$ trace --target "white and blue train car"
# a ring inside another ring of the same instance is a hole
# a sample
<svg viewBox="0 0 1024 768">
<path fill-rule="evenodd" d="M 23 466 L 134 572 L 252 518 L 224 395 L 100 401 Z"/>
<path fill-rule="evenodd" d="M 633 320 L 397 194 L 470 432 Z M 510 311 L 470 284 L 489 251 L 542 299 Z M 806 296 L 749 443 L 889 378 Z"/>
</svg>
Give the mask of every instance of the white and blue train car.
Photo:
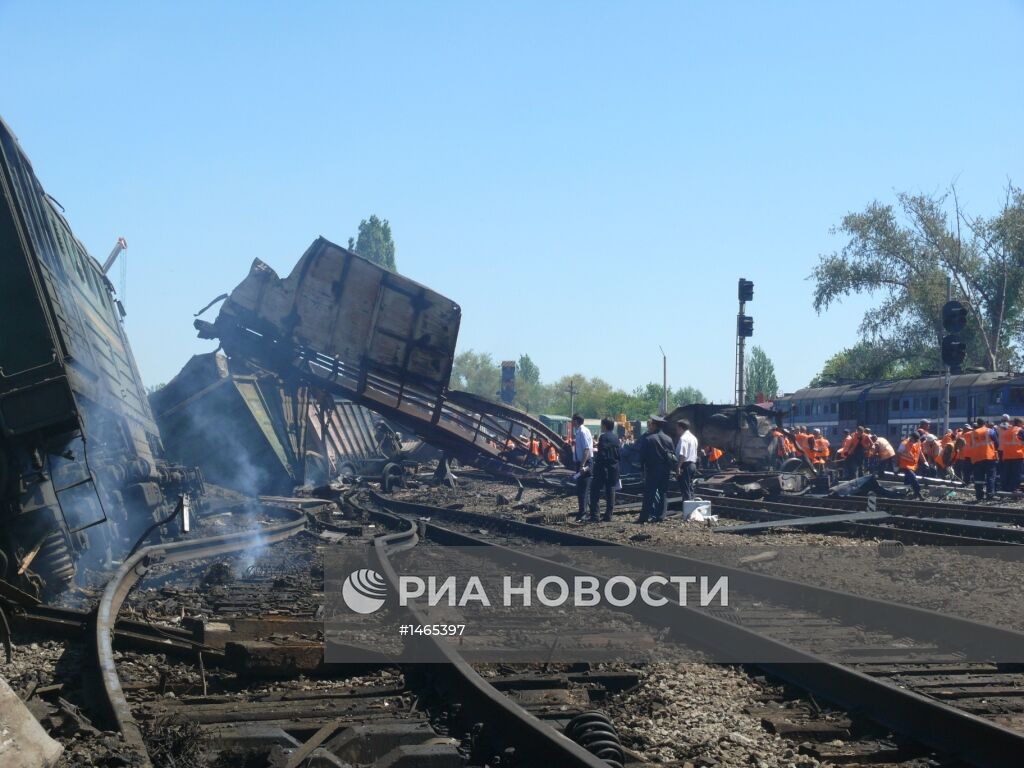
<svg viewBox="0 0 1024 768">
<path fill-rule="evenodd" d="M 945 376 L 939 375 L 919 378 L 846 384 L 802 389 L 774 400 L 774 408 L 783 414 L 783 423 L 788 429 L 802 424 L 810 429 L 819 428 L 835 448 L 840 443 L 844 430 L 853 430 L 860 425 L 870 427 L 876 434 L 899 440 L 927 418 L 937 430 L 943 425 Z M 951 376 L 950 388 L 950 426 L 955 427 L 978 418 L 998 420 L 1003 413 L 1024 416 L 1024 375 L 986 372 Z"/>
</svg>

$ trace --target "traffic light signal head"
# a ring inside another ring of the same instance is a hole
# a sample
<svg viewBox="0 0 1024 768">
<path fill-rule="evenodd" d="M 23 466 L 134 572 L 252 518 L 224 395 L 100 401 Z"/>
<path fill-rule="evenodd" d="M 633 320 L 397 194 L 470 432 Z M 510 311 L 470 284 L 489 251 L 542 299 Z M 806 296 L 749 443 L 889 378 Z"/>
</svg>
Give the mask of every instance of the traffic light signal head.
<svg viewBox="0 0 1024 768">
<path fill-rule="evenodd" d="M 949 301 L 942 307 L 942 321 L 944 330 L 951 334 L 958 334 L 965 328 L 967 321 L 968 313 L 964 305 L 957 301 Z"/>
<path fill-rule="evenodd" d="M 753 335 L 753 318 L 742 314 L 737 316 L 737 336 L 748 338 Z"/>
<path fill-rule="evenodd" d="M 967 350 L 966 346 L 956 334 L 948 334 L 943 338 L 941 347 L 942 359 L 943 364 L 950 367 L 955 372 L 959 372 L 960 368 L 965 360 Z"/>
<path fill-rule="evenodd" d="M 740 302 L 751 301 L 753 298 L 753 294 L 754 282 L 741 278 L 738 283 L 738 298 Z"/>
</svg>

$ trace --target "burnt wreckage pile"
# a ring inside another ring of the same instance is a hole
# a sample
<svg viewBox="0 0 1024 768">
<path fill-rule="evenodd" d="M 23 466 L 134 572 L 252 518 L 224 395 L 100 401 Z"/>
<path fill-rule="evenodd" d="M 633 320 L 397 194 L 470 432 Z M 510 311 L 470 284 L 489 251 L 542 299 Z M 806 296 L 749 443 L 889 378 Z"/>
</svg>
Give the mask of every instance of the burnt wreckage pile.
<svg viewBox="0 0 1024 768">
<path fill-rule="evenodd" d="M 540 422 L 515 409 L 448 388 L 460 320 L 457 303 L 319 237 L 284 280 L 257 259 L 245 280 L 227 296 L 214 322 L 195 321 L 201 337 L 219 340 L 221 351 L 193 357 L 174 380 L 148 400 L 122 322 L 124 311 L 102 266 L 88 254 L 38 180 L 11 130 L 0 122 L 0 298 L 5 324 L 0 343 L 0 571 L 3 582 L 36 598 L 65 589 L 83 565 L 107 572 L 147 530 L 161 525 L 166 532 L 183 522 L 185 507 L 201 512 L 205 480 L 250 494 L 290 494 L 296 486 L 318 486 L 349 475 L 400 475 L 410 442 L 401 438 L 416 436 L 447 457 L 501 474 L 527 475 L 522 447 L 534 436 L 553 443 L 568 458 L 563 440 Z"/>
<path fill-rule="evenodd" d="M 122 323 L 123 311 L 102 266 L 89 256 L 37 179 L 11 132 L 0 122 L 0 305 L 6 312 L 0 347 L 0 636 L 12 669 L 11 629 L 69 637 L 58 663 L 40 653 L 0 696 L 0 765 L 23 735 L 7 738 L 11 712 L 28 713 L 65 738 L 73 765 L 199 765 L 199 750 L 210 748 L 221 764 L 442 766 L 501 765 L 619 766 L 643 761 L 623 748 L 614 724 L 594 707 L 639 684 L 638 672 L 553 663 L 553 645 L 540 671 L 499 664 L 484 676 L 468 662 L 472 651 L 423 633 L 438 664 L 397 666 L 386 634 L 357 625 L 356 641 L 338 644 L 325 628 L 328 550 L 371 552 L 394 592 L 399 574 L 389 558 L 417 547 L 469 545 L 568 574 L 570 546 L 602 547 L 601 560 L 673 572 L 681 558 L 640 545 L 653 534 L 632 535 L 613 558 L 607 540 L 514 516 L 535 505 L 495 494 L 505 513 L 474 513 L 461 502 L 437 507 L 336 486 L 339 477 L 372 476 L 386 486 L 416 460 L 411 435 L 433 450 L 442 471 L 451 458 L 514 482 L 538 473 L 527 448 L 535 439 L 553 444 L 567 466 L 573 453 L 556 432 L 514 408 L 449 388 L 461 312 L 452 300 L 318 237 L 284 279 L 258 259 L 213 319 L 194 321 L 201 338 L 219 341 L 218 350 L 193 357 L 170 383 L 147 399 Z M 982 638 L 997 648 L 1020 648 L 1018 632 L 920 610 L 785 579 L 797 598 L 781 615 L 763 600 L 777 597 L 780 577 L 730 567 L 729 574 L 754 600 L 755 614 L 637 613 L 626 634 L 663 647 L 667 629 L 720 650 L 740 641 L 785 652 L 760 668 L 796 687 L 872 717 L 887 741 L 894 731 L 951 754 L 971 744 L 973 765 L 1016 766 L 1024 738 L 1017 730 L 1019 669 L 962 659 Z M 838 498 L 781 494 L 829 484 L 829 477 L 800 458 L 772 473 L 763 471 L 779 451 L 779 414 L 756 407 L 691 405 L 668 414 L 669 433 L 685 418 L 702 443 L 727 449 L 741 471 L 706 478 L 700 489 L 722 515 L 751 521 L 725 528 L 734 535 L 792 526 L 886 538 L 885 557 L 898 557 L 904 543 L 1021 545 L 1024 520 L 1013 510 L 907 502 L 874 481 L 856 480 L 832 490 Z M 850 628 L 866 638 L 864 616 L 876 622 L 866 660 L 835 664 L 807 649 L 831 628 L 845 652 Z M 935 651 L 956 682 L 937 681 L 970 704 L 959 710 L 889 675 L 938 675 L 923 653 Z M 72 593 L 85 607 L 42 603 L 92 571 L 103 588 Z M 849 756 L 846 727 L 797 722 Z M 823 607 L 838 604 L 857 608 L 857 621 L 845 627 Z M 425 628 L 429 616 L 412 604 L 396 618 Z M 121 735 L 104 739 L 89 720 L 104 718 Z M 326 659 L 324 637 L 347 654 L 341 663 Z M 536 555 L 539 542 L 558 544 L 557 560 Z M 875 748 L 873 730 L 866 750 L 887 760 L 892 750 Z M 754 742 L 737 732 L 724 740 L 745 748 Z M 875 491 L 868 513 L 854 496 Z M 87 694 L 83 668 L 100 678 Z M 512 627 L 517 649 L 529 624 Z M 736 764 L 765 762 L 746 750 Z M 109 711 L 84 713 L 67 699 Z M 748 562 L 771 562 L 778 553 L 761 553 Z M 36 738 L 51 764 L 56 751 Z M 334 484 L 333 492 L 295 494 Z M 651 730 L 647 705 L 639 722 Z"/>
<path fill-rule="evenodd" d="M 395 466 L 397 449 L 376 451 L 392 465 L 366 467 L 365 460 L 339 448 L 351 437 L 338 403 L 346 403 L 347 415 L 363 423 L 357 428 L 368 435 L 365 447 L 380 446 L 382 435 L 397 443 L 389 424 L 417 436 L 449 457 L 506 475 L 527 473 L 521 452 L 509 451 L 508 444 L 527 445 L 532 435 L 554 443 L 564 456 L 565 444 L 551 429 L 521 411 L 473 395 L 448 389 L 461 315 L 458 304 L 409 279 L 388 271 L 323 238 L 317 239 L 283 280 L 264 262 L 255 260 L 246 279 L 226 297 L 214 322 L 194 321 L 201 338 L 217 339 L 226 357 L 198 356 L 154 400 L 161 430 L 177 458 L 206 465 L 202 458 L 224 453 L 225 432 L 253 437 L 236 443 L 230 468 L 215 470 L 226 484 L 247 492 L 268 487 L 251 476 L 270 472 L 271 486 L 320 484 L 342 472 L 346 463 L 354 473 L 378 475 Z M 377 416 L 359 415 L 365 408 Z"/>
</svg>

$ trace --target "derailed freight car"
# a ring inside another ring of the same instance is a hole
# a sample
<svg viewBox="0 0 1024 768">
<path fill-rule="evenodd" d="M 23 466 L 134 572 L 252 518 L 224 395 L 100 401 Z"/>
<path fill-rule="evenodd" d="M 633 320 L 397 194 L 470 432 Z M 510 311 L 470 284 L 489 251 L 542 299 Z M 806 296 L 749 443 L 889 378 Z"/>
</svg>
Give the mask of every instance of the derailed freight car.
<svg viewBox="0 0 1024 768">
<path fill-rule="evenodd" d="M 276 375 L 293 386 L 299 383 L 321 394 L 351 400 L 379 414 L 453 458 L 502 473 L 528 472 L 528 449 L 531 437 L 554 444 L 565 462 L 572 459 L 563 439 L 542 423 L 517 409 L 476 396 L 448 389 L 462 310 L 455 302 L 399 274 L 392 273 L 321 237 L 306 250 L 287 277 L 281 278 L 266 264 L 256 259 L 247 276 L 229 295 L 212 323 L 198 319 L 195 324 L 201 338 L 218 339 L 231 365 L 241 364 Z"/>
<path fill-rule="evenodd" d="M 198 495 L 203 487 L 199 472 L 168 465 L 122 323 L 123 311 L 99 264 L 87 252 L 36 177 L 30 163 L 8 126 L 0 119 L 0 307 L 4 313 L 0 337 L 0 578 L 33 594 L 58 591 L 74 579 L 79 561 L 87 552 L 100 565 L 123 554 L 147 526 L 173 512 L 180 494 Z"/>
</svg>

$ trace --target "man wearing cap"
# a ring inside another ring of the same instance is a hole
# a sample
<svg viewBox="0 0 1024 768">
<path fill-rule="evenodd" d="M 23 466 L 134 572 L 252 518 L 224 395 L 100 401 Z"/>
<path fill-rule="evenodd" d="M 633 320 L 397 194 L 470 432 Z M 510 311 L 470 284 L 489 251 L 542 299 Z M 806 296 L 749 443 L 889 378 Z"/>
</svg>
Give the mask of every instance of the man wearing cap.
<svg viewBox="0 0 1024 768">
<path fill-rule="evenodd" d="M 689 423 L 683 419 L 677 422 L 679 436 L 674 448 L 677 461 L 677 467 L 682 501 L 692 500 L 694 494 L 693 487 L 693 482 L 696 475 L 698 452 L 698 441 L 695 435 L 691 432 Z"/>
<path fill-rule="evenodd" d="M 585 518 L 591 481 L 593 452 L 593 437 L 589 430 L 584 427 L 584 418 L 578 413 L 573 415 L 572 422 L 574 429 L 574 456 L 576 467 L 575 481 L 578 504 L 577 522 L 582 522 Z"/>
<path fill-rule="evenodd" d="M 666 420 L 660 416 L 652 416 L 648 422 L 648 432 L 641 438 L 639 450 L 639 459 L 644 478 L 643 502 L 639 520 L 641 524 L 648 522 L 661 522 L 665 513 L 667 492 L 671 470 L 676 463 L 673 441 L 665 432 Z"/>
</svg>

